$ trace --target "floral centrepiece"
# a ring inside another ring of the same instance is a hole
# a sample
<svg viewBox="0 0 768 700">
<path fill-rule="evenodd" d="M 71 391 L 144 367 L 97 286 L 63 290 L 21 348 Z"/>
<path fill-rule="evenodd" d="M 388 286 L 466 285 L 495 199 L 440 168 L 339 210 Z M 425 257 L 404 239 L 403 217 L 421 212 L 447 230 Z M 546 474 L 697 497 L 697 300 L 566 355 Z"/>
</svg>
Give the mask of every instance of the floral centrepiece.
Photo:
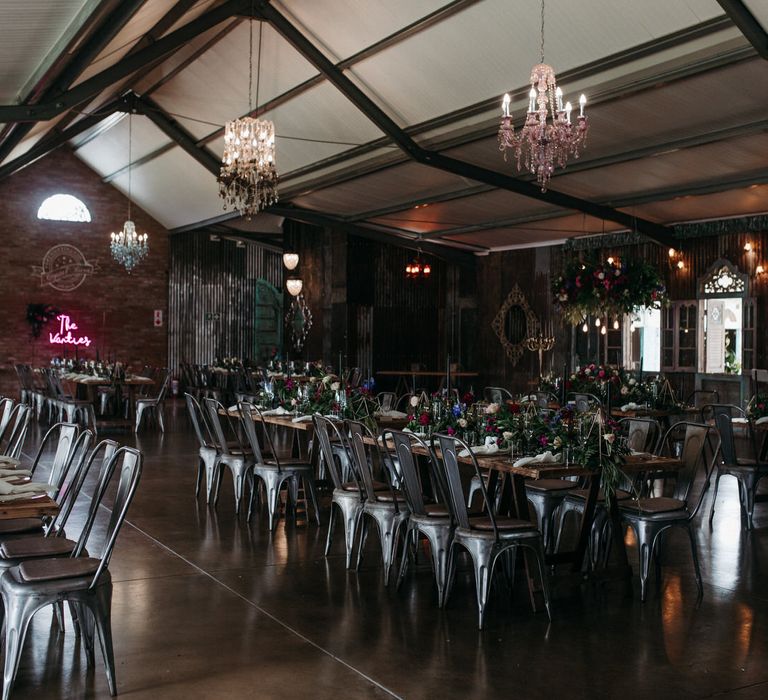
<svg viewBox="0 0 768 700">
<path fill-rule="evenodd" d="M 666 290 L 657 268 L 641 260 L 629 259 L 621 261 L 610 259 L 610 262 L 580 261 L 576 260 L 567 264 L 562 274 L 553 279 L 552 292 L 556 303 L 566 320 L 573 324 L 581 323 L 587 316 L 619 318 L 637 308 L 659 307 L 666 297 Z"/>
</svg>

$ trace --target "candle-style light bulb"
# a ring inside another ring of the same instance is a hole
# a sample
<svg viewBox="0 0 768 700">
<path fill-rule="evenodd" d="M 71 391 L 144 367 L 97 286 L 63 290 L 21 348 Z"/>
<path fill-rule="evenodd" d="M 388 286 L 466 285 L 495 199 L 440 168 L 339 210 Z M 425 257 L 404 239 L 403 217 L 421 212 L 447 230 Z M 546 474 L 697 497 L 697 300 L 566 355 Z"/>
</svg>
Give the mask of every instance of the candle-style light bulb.
<svg viewBox="0 0 768 700">
<path fill-rule="evenodd" d="M 607 331 L 605 326 L 604 325 L 601 329 L 601 335 L 606 335 Z"/>
<path fill-rule="evenodd" d="M 613 328 L 616 330 L 620 329 L 619 328 L 619 323 L 618 319 L 615 319 L 613 323 Z"/>
<path fill-rule="evenodd" d="M 503 98 L 502 107 L 503 105 L 503 117 L 510 117 L 509 107 L 511 100 L 510 94 L 506 93 Z"/>
<path fill-rule="evenodd" d="M 600 328 L 601 322 L 599 318 L 596 318 L 595 321 L 595 326 Z"/>
<path fill-rule="evenodd" d="M 563 111 L 562 102 L 563 93 L 561 88 L 557 87 L 555 92 L 556 98 L 557 111 Z"/>
<path fill-rule="evenodd" d="M 585 321 L 582 327 L 582 331 L 586 334 L 589 330 L 587 322 Z"/>
<path fill-rule="evenodd" d="M 579 99 L 580 112 L 579 116 L 582 117 L 584 116 L 584 110 L 587 100 L 586 96 L 582 93 Z"/>
<path fill-rule="evenodd" d="M 567 123 L 570 124 L 571 122 L 571 118 L 572 106 L 570 102 L 571 101 L 567 101 L 565 106 L 566 118 Z"/>
<path fill-rule="evenodd" d="M 536 90 L 533 86 L 529 93 L 529 112 L 536 112 L 536 100 L 537 94 Z"/>
</svg>

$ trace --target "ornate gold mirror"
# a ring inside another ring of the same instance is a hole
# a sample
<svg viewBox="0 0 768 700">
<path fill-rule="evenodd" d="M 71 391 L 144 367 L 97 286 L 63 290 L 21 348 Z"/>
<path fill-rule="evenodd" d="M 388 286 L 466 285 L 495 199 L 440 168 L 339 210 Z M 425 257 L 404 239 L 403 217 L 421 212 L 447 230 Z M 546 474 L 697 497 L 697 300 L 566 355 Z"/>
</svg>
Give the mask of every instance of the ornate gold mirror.
<svg viewBox="0 0 768 700">
<path fill-rule="evenodd" d="M 531 309 L 524 294 L 518 285 L 514 285 L 493 321 L 492 326 L 503 347 L 508 358 L 514 367 L 527 348 L 526 342 L 528 337 L 537 331 L 539 323 L 537 317 Z"/>
</svg>

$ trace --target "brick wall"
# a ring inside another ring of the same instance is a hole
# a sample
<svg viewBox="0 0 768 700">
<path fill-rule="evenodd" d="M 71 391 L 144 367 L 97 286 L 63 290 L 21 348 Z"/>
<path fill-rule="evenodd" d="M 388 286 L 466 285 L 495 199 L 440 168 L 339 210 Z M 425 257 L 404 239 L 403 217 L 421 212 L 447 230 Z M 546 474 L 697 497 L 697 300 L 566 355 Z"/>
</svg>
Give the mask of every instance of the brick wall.
<svg viewBox="0 0 768 700">
<path fill-rule="evenodd" d="M 63 346 L 51 346 L 48 335 L 58 324 L 55 320 L 46 326 L 38 339 L 33 339 L 26 318 L 27 304 L 52 304 L 69 314 L 79 326 L 79 331 L 93 339 L 91 347 L 77 351 L 95 359 L 97 350 L 102 358 L 114 354 L 120 361 L 166 365 L 167 348 L 168 233 L 161 225 L 134 205 L 131 213 L 139 232 L 149 234 L 150 253 L 131 275 L 112 260 L 109 248 L 109 233 L 120 228 L 127 217 L 127 199 L 66 149 L 59 150 L 0 182 L 0 237 L 3 263 L 0 269 L 0 330 L 0 394 L 18 394 L 13 363 L 47 364 L 54 355 L 63 355 Z M 44 257 L 53 246 L 65 243 L 75 246 L 97 269 L 74 291 L 59 291 L 44 283 L 32 268 L 42 266 Z M 82 200 L 90 210 L 92 220 L 89 224 L 38 220 L 37 211 L 43 200 L 56 193 L 72 194 Z M 162 309 L 164 325 L 158 328 L 153 327 L 154 309 Z M 73 356 L 73 347 L 67 347 L 68 356 Z"/>
</svg>

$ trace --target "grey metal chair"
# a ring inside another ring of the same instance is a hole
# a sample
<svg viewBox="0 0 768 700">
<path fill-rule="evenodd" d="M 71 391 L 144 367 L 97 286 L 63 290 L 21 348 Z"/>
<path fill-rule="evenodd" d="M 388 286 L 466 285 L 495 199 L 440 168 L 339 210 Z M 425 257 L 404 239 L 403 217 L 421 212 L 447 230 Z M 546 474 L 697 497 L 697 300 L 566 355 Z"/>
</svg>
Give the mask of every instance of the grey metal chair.
<svg viewBox="0 0 768 700">
<path fill-rule="evenodd" d="M 21 454 L 28 430 L 32 415 L 32 408 L 24 404 L 16 404 L 13 409 L 10 419 L 5 431 L 8 435 L 8 439 L 4 442 L 0 439 L 0 454 L 15 459 L 19 459 Z"/>
<path fill-rule="evenodd" d="M 23 646 L 31 619 L 37 611 L 46 606 L 60 601 L 72 603 L 82 624 L 89 665 L 93 665 L 95 634 L 97 630 L 104 660 L 110 694 L 114 696 L 117 692 L 115 676 L 111 623 L 112 584 L 108 566 L 117 537 L 137 488 L 142 469 L 143 460 L 140 451 L 123 446 L 114 453 L 91 505 L 86 524 L 70 557 L 34 559 L 8 569 L 0 577 L 0 591 L 5 611 L 5 656 L 2 700 L 8 700 L 18 668 Z M 86 556 L 85 551 L 97 513 L 113 475 L 117 474 L 117 483 L 111 515 L 106 530 L 105 541 L 97 556 Z"/>
<path fill-rule="evenodd" d="M 221 403 L 212 398 L 204 398 L 203 403 L 217 451 L 217 459 L 215 465 L 215 474 L 211 474 L 211 482 L 208 486 L 209 495 L 213 487 L 213 506 L 217 505 L 223 471 L 224 467 L 228 467 L 232 475 L 235 501 L 235 513 L 239 514 L 246 475 L 253 461 L 253 454 L 243 447 L 237 446 L 227 440 L 222 423 L 222 416 L 228 420 L 226 412 Z M 224 416 L 220 415 L 220 411 L 224 412 Z"/>
<path fill-rule="evenodd" d="M 510 391 L 502 387 L 498 387 L 488 386 L 483 389 L 483 400 L 489 403 L 503 404 L 508 400 L 513 400 L 514 398 Z"/>
<path fill-rule="evenodd" d="M 190 420 L 199 443 L 198 456 L 199 456 L 196 482 L 195 497 L 199 497 L 201 481 L 205 480 L 206 490 L 206 502 L 210 503 L 212 488 L 218 460 L 218 452 L 204 413 L 198 401 L 193 395 L 186 393 L 185 400 Z"/>
<path fill-rule="evenodd" d="M 496 564 L 502 556 L 509 556 L 508 563 L 513 566 L 517 547 L 522 546 L 532 551 L 537 559 L 547 614 L 551 620 L 549 588 L 545 564 L 543 542 L 541 535 L 532 522 L 527 520 L 495 516 L 494 503 L 488 496 L 484 483 L 480 480 L 485 516 L 470 517 L 466 504 L 459 467 L 457 448 L 470 450 L 468 445 L 452 436 L 438 434 L 433 437 L 433 448 L 437 440 L 441 454 L 444 478 L 449 497 L 448 504 L 455 527 L 449 554 L 448 573 L 444 603 L 449 599 L 455 577 L 457 550 L 460 546 L 468 552 L 473 562 L 478 610 L 478 628 L 482 629 L 489 594 Z M 480 477 L 480 470 L 475 457 L 470 451 L 472 465 L 476 476 Z"/>
<path fill-rule="evenodd" d="M 391 450 L 399 467 L 401 475 L 401 484 L 410 512 L 406 525 L 405 544 L 402 549 L 401 563 L 397 581 L 398 587 L 402 584 L 407 570 L 410 548 L 417 550 L 420 535 L 423 535 L 429 542 L 432 566 L 438 593 L 438 605 L 442 608 L 446 582 L 448 554 L 452 537 L 453 525 L 447 504 L 447 497 L 440 472 L 431 449 L 419 438 L 412 434 L 394 430 L 387 430 L 382 435 L 385 445 L 391 440 L 392 444 Z M 428 463 L 428 474 L 433 497 L 428 499 L 423 486 L 416 456 L 413 451 L 414 445 L 421 448 Z"/>
<path fill-rule="evenodd" d="M 748 531 L 753 529 L 753 517 L 757 487 L 760 480 L 768 475 L 768 464 L 759 461 L 752 423 L 745 418 L 749 450 L 749 454 L 742 458 L 738 458 L 733 426 L 733 417 L 743 417 L 737 413 L 741 411 L 738 407 L 722 404 L 712 404 L 702 408 L 702 417 L 713 419 L 720 438 L 720 457 L 715 464 L 716 473 L 714 489 L 709 517 L 710 526 L 713 522 L 720 479 L 725 475 L 737 478 L 741 517 Z"/>
<path fill-rule="evenodd" d="M 640 562 L 641 601 L 646 601 L 647 583 L 651 561 L 655 553 L 657 580 L 660 580 L 660 549 L 663 536 L 672 527 L 681 527 L 688 532 L 699 595 L 703 594 L 703 589 L 694 531 L 691 524 L 698 512 L 709 485 L 715 458 L 708 468 L 703 458 L 712 427 L 703 424 L 685 423 L 685 438 L 681 455 L 682 467 L 678 472 L 673 497 L 642 498 L 620 503 L 622 521 L 630 525 L 636 537 Z M 695 502 L 690 499 L 691 489 L 702 464 L 705 468 L 704 481 L 701 492 Z M 720 447 L 714 447 L 712 452 L 717 455 Z"/>
<path fill-rule="evenodd" d="M 347 466 L 352 462 L 348 454 L 349 448 L 346 439 L 336 422 L 317 414 L 313 416 L 314 433 L 326 471 L 330 474 L 333 486 L 329 524 L 324 555 L 327 557 L 330 553 L 335 529 L 336 512 L 340 513 L 344 528 L 346 560 L 346 569 L 352 568 L 352 559 L 359 521 L 365 497 L 365 491 L 354 469 L 348 467 L 352 480 L 345 480 L 345 466 L 339 456 L 342 450 L 347 453 Z M 380 488 L 387 489 L 386 484 L 381 484 Z"/>
<path fill-rule="evenodd" d="M 376 397 L 379 407 L 381 411 L 387 411 L 394 410 L 397 400 L 397 396 L 395 392 L 390 392 L 379 392 Z"/>
<path fill-rule="evenodd" d="M 170 381 L 171 373 L 168 369 L 165 373 L 161 386 L 156 396 L 151 398 L 145 398 L 143 397 L 136 399 L 135 433 L 139 431 L 144 413 L 153 414 L 156 418 L 161 431 L 164 432 L 164 404 Z"/>
<path fill-rule="evenodd" d="M 357 568 L 359 569 L 368 532 L 368 520 L 372 519 L 376 524 L 380 542 L 384 585 L 389 583 L 391 567 L 396 558 L 398 539 L 401 527 L 407 522 L 409 511 L 406 501 L 402 493 L 389 486 L 386 490 L 378 488 L 373 471 L 376 466 L 381 467 L 381 472 L 385 477 L 389 475 L 378 448 L 378 444 L 364 424 L 358 421 L 347 420 L 344 424 L 345 430 L 349 436 L 349 443 L 352 462 L 365 491 L 365 498 L 360 516 Z M 366 447 L 366 438 L 368 439 L 371 455 Z"/>
<path fill-rule="evenodd" d="M 542 536 L 545 553 L 553 546 L 553 534 L 555 530 L 555 520 L 558 510 L 569 493 L 578 487 L 577 482 L 557 478 L 551 479 L 528 480 L 525 484 L 527 501 L 534 509 Z"/>
<path fill-rule="evenodd" d="M 14 400 L 8 397 L 0 399 L 0 442 L 2 442 L 6 429 L 10 422 L 14 406 Z"/>
<path fill-rule="evenodd" d="M 274 447 L 268 429 L 263 432 L 266 444 L 266 451 L 272 458 L 266 458 L 259 442 L 253 416 L 255 414 L 263 419 L 259 410 L 252 404 L 244 402 L 238 404 L 243 430 L 253 454 L 248 474 L 251 486 L 247 520 L 252 518 L 253 508 L 257 489 L 256 478 L 264 483 L 266 492 L 269 526 L 270 531 L 274 531 L 279 513 L 278 501 L 282 485 L 287 484 L 294 510 L 297 504 L 299 481 L 303 483 L 305 490 L 309 492 L 317 524 L 320 525 L 320 514 L 317 499 L 312 461 L 294 460 L 280 460 Z"/>
<path fill-rule="evenodd" d="M 598 408 L 602 408 L 602 400 L 593 394 L 587 393 L 573 393 L 569 395 L 575 404 L 575 410 L 579 413 L 584 413 L 592 411 Z"/>
</svg>

